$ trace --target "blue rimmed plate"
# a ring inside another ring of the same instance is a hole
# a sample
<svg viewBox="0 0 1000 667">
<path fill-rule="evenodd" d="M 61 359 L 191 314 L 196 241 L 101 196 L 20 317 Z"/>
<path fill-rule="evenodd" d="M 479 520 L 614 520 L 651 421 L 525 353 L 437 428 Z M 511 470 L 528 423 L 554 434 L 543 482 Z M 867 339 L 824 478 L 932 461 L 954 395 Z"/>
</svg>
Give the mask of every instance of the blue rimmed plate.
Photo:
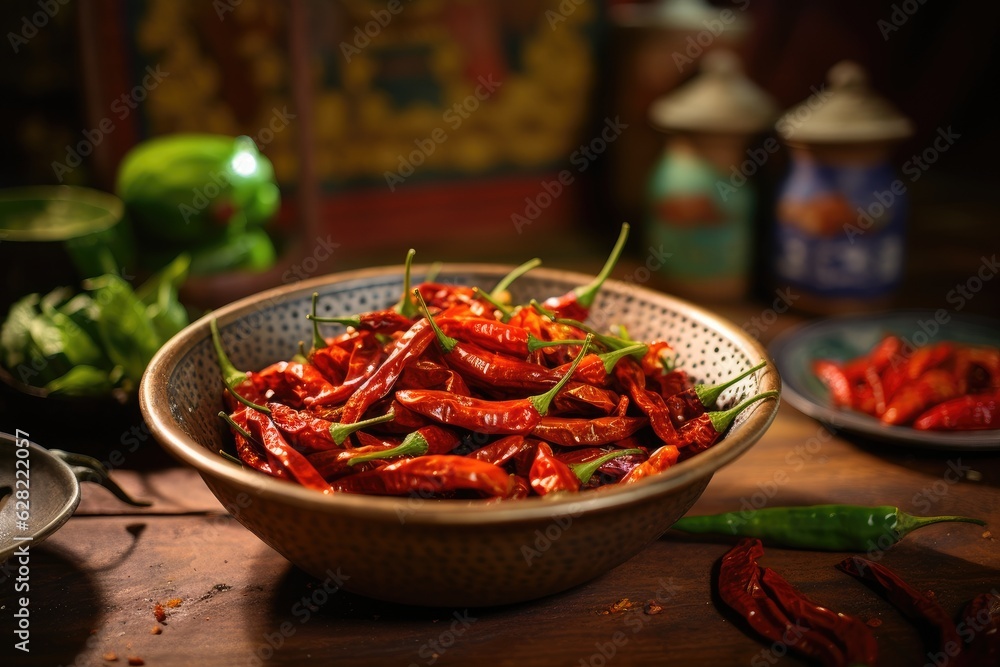
<svg viewBox="0 0 1000 667">
<path fill-rule="evenodd" d="M 785 331 L 770 344 L 769 351 L 783 380 L 782 397 L 800 411 L 832 427 L 886 441 L 930 448 L 1000 450 L 1000 430 L 960 431 L 922 431 L 902 426 L 889 426 L 866 414 L 833 406 L 826 388 L 812 372 L 812 362 L 817 359 L 845 360 L 867 353 L 885 334 L 895 334 L 914 346 L 949 340 L 967 343 L 1000 346 L 1000 321 L 940 310 L 911 310 L 833 317 L 804 324 Z"/>
</svg>

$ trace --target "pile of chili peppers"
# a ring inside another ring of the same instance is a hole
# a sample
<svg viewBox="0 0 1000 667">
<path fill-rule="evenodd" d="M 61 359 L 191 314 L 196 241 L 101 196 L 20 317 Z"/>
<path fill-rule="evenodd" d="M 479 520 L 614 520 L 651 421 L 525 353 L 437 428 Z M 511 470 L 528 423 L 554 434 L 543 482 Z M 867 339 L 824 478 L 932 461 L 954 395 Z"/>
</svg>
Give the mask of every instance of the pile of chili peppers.
<svg viewBox="0 0 1000 667">
<path fill-rule="evenodd" d="M 617 336 L 596 332 L 583 321 L 622 250 L 628 230 L 625 226 L 602 272 L 590 283 L 543 302 L 512 306 L 505 295 L 511 282 L 538 264 L 537 259 L 520 266 L 489 291 L 428 280 L 410 289 L 411 250 L 406 259 L 403 294 L 397 303 L 383 310 L 320 318 L 314 294 L 312 347 L 258 371 L 238 371 L 226 356 L 216 324 L 212 321 L 213 337 L 225 381 L 227 411 L 219 414 L 230 424 L 239 461 L 246 467 L 327 493 L 334 492 L 452 498 L 516 498 L 634 483 L 714 445 L 741 411 L 757 401 L 778 395 L 768 391 L 722 411 L 712 409 L 723 390 L 764 366 L 764 362 L 718 386 L 694 385 L 686 372 L 673 366 L 673 350 L 667 341 L 637 342 L 620 329 Z M 319 326 L 333 322 L 346 327 L 339 335 L 324 338 Z"/>
<path fill-rule="evenodd" d="M 866 354 L 843 362 L 822 358 L 813 362 L 813 371 L 826 387 L 835 406 L 854 409 L 874 417 L 889 425 L 911 426 L 919 430 L 975 430 L 1000 428 L 1000 348 L 945 341 L 912 348 L 896 335 L 887 335 Z"/>
</svg>

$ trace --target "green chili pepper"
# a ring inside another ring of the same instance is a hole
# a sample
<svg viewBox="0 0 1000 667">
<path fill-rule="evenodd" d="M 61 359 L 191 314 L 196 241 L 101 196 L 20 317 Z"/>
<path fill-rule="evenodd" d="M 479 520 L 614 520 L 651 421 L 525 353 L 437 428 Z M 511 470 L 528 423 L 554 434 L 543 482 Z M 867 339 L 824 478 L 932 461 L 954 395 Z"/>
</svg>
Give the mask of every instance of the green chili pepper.
<svg viewBox="0 0 1000 667">
<path fill-rule="evenodd" d="M 726 534 L 757 538 L 776 546 L 829 551 L 865 551 L 888 548 L 916 529 L 935 523 L 946 522 L 964 522 L 985 525 L 983 520 L 960 516 L 919 517 L 908 514 L 892 506 L 861 506 L 828 504 L 796 507 L 776 507 L 711 515 L 682 517 L 673 527 L 684 532 Z"/>
</svg>

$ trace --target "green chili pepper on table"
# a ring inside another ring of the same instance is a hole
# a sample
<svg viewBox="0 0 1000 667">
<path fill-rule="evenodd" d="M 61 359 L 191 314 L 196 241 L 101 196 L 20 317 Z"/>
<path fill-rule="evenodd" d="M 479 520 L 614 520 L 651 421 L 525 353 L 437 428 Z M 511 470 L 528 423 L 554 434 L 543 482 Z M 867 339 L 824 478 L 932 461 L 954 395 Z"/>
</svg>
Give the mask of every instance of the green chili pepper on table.
<svg viewBox="0 0 1000 667">
<path fill-rule="evenodd" d="M 724 534 L 758 538 L 772 545 L 796 548 L 833 551 L 865 551 L 888 548 L 916 529 L 935 523 L 948 522 L 963 522 L 985 525 L 982 520 L 961 516 L 917 517 L 901 511 L 894 506 L 868 506 L 828 504 L 796 507 L 775 507 L 703 516 L 685 516 L 672 527 L 683 532 L 705 534 Z"/>
</svg>

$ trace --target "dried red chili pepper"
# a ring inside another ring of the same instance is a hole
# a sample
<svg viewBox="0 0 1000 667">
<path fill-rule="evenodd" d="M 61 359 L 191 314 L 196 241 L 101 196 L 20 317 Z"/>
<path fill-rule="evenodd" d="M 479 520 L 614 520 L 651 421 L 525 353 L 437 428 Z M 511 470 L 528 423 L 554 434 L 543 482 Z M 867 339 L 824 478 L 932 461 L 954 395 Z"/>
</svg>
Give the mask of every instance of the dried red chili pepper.
<svg viewBox="0 0 1000 667">
<path fill-rule="evenodd" d="M 407 363 L 421 355 L 435 336 L 426 319 L 421 319 L 408 329 L 395 343 L 391 352 L 379 368 L 356 390 L 346 402 L 342 415 L 342 422 L 347 423 L 357 421 L 371 405 L 388 394 Z"/>
<path fill-rule="evenodd" d="M 779 391 L 772 390 L 747 399 L 732 408 L 727 410 L 707 412 L 683 424 L 677 431 L 677 438 L 680 447 L 695 452 L 703 451 L 715 443 L 729 427 L 736 416 L 752 404 L 767 398 L 777 398 Z"/>
<path fill-rule="evenodd" d="M 629 231 L 629 223 L 623 223 L 617 240 L 601 271 L 590 283 L 576 288 L 559 297 L 551 297 L 545 300 L 542 305 L 558 317 L 585 320 L 602 285 L 610 275 L 624 249 Z"/>
<path fill-rule="evenodd" d="M 519 434 L 502 437 L 470 453 L 469 457 L 501 466 L 517 456 L 528 451 L 533 451 L 538 441 L 530 440 Z"/>
<path fill-rule="evenodd" d="M 890 334 L 885 336 L 866 354 L 852 359 L 844 363 L 842 369 L 850 382 L 859 382 L 864 380 L 869 370 L 873 370 L 879 375 L 891 366 L 901 364 L 903 349 L 903 342 L 899 337 Z"/>
<path fill-rule="evenodd" d="M 457 394 L 470 395 L 471 391 L 462 376 L 438 361 L 427 357 L 423 357 L 415 360 L 405 367 L 395 386 L 400 389 L 439 389 Z"/>
<path fill-rule="evenodd" d="M 500 467 L 493 464 L 462 456 L 445 454 L 441 455 L 426 455 L 391 463 L 374 470 L 362 472 L 342 478 L 334 483 L 334 489 L 342 492 L 380 495 L 437 494 L 461 490 L 473 491 L 485 497 L 508 497 L 513 490 L 514 483 L 510 475 Z"/>
<path fill-rule="evenodd" d="M 611 444 L 629 437 L 647 424 L 648 420 L 643 417 L 609 417 L 592 418 L 552 417 L 543 417 L 531 431 L 531 435 L 551 443 L 567 447 L 590 447 Z"/>
<path fill-rule="evenodd" d="M 622 384 L 629 396 L 639 409 L 647 416 L 655 434 L 663 443 L 676 445 L 680 444 L 677 431 L 673 424 L 664 399 L 659 393 L 647 389 L 645 385 L 646 379 L 641 367 L 633 358 L 625 357 L 614 367 L 614 374 L 617 380 Z"/>
<path fill-rule="evenodd" d="M 543 394 L 515 399 L 492 401 L 470 396 L 461 396 L 438 390 L 398 390 L 395 396 L 397 401 L 411 410 L 444 424 L 471 430 L 478 433 L 501 434 L 529 433 L 547 413 L 554 396 L 570 378 L 575 368 L 571 368 L 555 385 Z M 586 354 L 590 341 L 589 337 L 577 356 L 577 363 Z"/>
<path fill-rule="evenodd" d="M 920 430 L 975 430 L 1000 428 L 1000 390 L 988 393 L 963 395 L 940 403 L 928 409 L 918 416 L 913 423 L 914 428 Z"/>
<path fill-rule="evenodd" d="M 743 539 L 722 558 L 717 582 L 720 598 L 743 618 L 757 634 L 771 641 L 780 643 L 790 650 L 832 667 L 847 667 L 853 665 L 864 665 L 874 667 L 877 656 L 877 646 L 869 629 L 858 619 L 833 612 L 809 600 L 772 570 L 760 567 L 757 562 L 764 552 L 761 542 L 756 539 Z"/>
<path fill-rule="evenodd" d="M 745 371 L 721 383 L 713 385 L 697 384 L 683 391 L 665 398 L 665 404 L 676 427 L 685 422 L 702 414 L 708 409 L 714 406 L 720 395 L 727 389 L 748 376 L 766 366 L 767 361 L 762 361 Z"/>
<path fill-rule="evenodd" d="M 616 443 L 618 456 L 608 459 L 598 467 L 598 472 L 615 480 L 619 480 L 631 470 L 649 457 L 647 451 L 641 447 L 635 438 L 629 438 Z M 596 447 L 592 448 L 573 448 L 557 454 L 558 459 L 571 466 L 588 463 L 598 460 L 607 455 L 608 450 Z"/>
<path fill-rule="evenodd" d="M 280 361 L 250 376 L 251 380 L 264 395 L 268 396 L 269 400 L 284 402 L 296 408 L 307 407 L 313 403 L 325 404 L 329 397 L 337 394 L 337 389 L 327 381 L 317 369 L 307 362 L 295 361 Z"/>
<path fill-rule="evenodd" d="M 580 490 L 581 480 L 569 466 L 555 457 L 550 446 L 544 442 L 538 442 L 535 455 L 529 474 L 529 480 L 531 487 L 537 495 L 543 496 L 555 492 L 575 492 Z"/>
<path fill-rule="evenodd" d="M 413 323 L 412 319 L 403 315 L 392 309 L 366 312 L 350 316 L 335 316 L 331 317 L 312 315 L 307 316 L 316 323 L 336 323 L 363 331 L 379 334 L 390 334 L 407 331 Z"/>
<path fill-rule="evenodd" d="M 665 471 L 677 463 L 680 455 L 679 449 L 674 445 L 663 445 L 651 453 L 649 458 L 635 466 L 621 479 L 620 484 L 630 484 Z"/>
<path fill-rule="evenodd" d="M 852 407 L 855 402 L 854 390 L 851 382 L 840 365 L 836 362 L 826 359 L 817 359 L 812 362 L 812 370 L 828 390 L 833 405 L 837 407 Z"/>
<path fill-rule="evenodd" d="M 281 479 L 289 479 L 288 473 L 282 468 L 271 465 L 268 454 L 258 443 L 254 442 L 252 435 L 247 430 L 247 412 L 254 409 L 241 405 L 233 415 L 228 415 L 224 412 L 219 412 L 219 416 L 228 422 L 231 428 L 238 457 L 243 464 L 262 473 Z"/>
<path fill-rule="evenodd" d="M 379 442 L 352 449 L 329 450 L 312 454 L 307 457 L 325 479 L 332 481 L 356 472 L 374 470 L 385 465 L 386 460 L 393 458 L 419 456 L 428 453 L 427 441 L 418 437 L 409 437 L 398 443 L 383 443 Z"/>
<path fill-rule="evenodd" d="M 246 429 L 253 439 L 261 444 L 267 452 L 271 464 L 284 470 L 297 482 L 303 486 L 326 493 L 331 492 L 331 487 L 316 470 L 306 457 L 289 445 L 268 415 L 256 410 L 250 409 L 245 412 L 246 418 Z"/>
<path fill-rule="evenodd" d="M 954 345 L 946 340 L 932 345 L 928 345 L 916 348 L 911 354 L 887 369 L 884 373 L 882 378 L 886 401 L 890 403 L 898 391 L 911 382 L 915 381 L 928 371 L 942 365 L 952 357 L 955 351 Z"/>
<path fill-rule="evenodd" d="M 929 407 L 936 404 L 953 398 L 959 395 L 959 386 L 956 378 L 951 371 L 939 368 L 932 368 L 912 382 L 902 386 L 887 404 L 886 409 L 880 418 L 883 423 L 897 425 L 908 424 Z"/>
<path fill-rule="evenodd" d="M 314 416 L 310 413 L 298 411 L 291 407 L 277 402 L 270 402 L 266 405 L 270 411 L 272 420 L 290 443 L 299 451 L 306 454 L 331 449 L 339 449 L 340 445 L 334 442 L 330 433 L 330 428 L 333 422 Z"/>
<path fill-rule="evenodd" d="M 1000 597 L 995 588 L 992 592 L 980 594 L 968 602 L 960 615 L 960 621 L 956 628 L 965 641 L 965 646 L 960 656 L 959 667 L 970 667 L 984 665 L 1000 665 Z"/>
<path fill-rule="evenodd" d="M 924 625 L 938 632 L 939 647 L 952 655 L 961 650 L 963 642 L 954 622 L 937 601 L 912 586 L 884 565 L 858 556 L 851 556 L 837 564 L 837 568 L 863 581 L 883 596 L 903 614 L 916 623 Z"/>
<path fill-rule="evenodd" d="M 551 411 L 555 414 L 599 415 L 603 416 L 610 415 L 618 409 L 621 398 L 614 391 L 582 382 L 570 381 L 554 398 Z M 577 377 L 579 373 L 574 373 L 573 377 Z"/>
</svg>

